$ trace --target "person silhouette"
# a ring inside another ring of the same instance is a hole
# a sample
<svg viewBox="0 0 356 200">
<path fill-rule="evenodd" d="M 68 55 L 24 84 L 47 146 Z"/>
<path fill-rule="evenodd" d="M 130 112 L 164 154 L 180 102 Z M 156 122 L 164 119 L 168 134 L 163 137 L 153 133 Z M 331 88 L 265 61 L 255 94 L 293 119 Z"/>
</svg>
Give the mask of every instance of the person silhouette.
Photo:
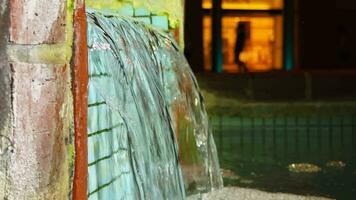
<svg viewBox="0 0 356 200">
<path fill-rule="evenodd" d="M 236 27 L 236 32 L 237 38 L 235 44 L 235 52 L 234 50 L 235 56 L 235 64 L 237 65 L 239 72 L 243 72 L 241 73 L 248 72 L 248 70 L 246 64 L 242 61 L 240 59 L 240 55 L 243 50 L 244 50 L 246 42 L 247 36 L 247 26 L 246 22 L 238 22 L 237 29 Z"/>
</svg>

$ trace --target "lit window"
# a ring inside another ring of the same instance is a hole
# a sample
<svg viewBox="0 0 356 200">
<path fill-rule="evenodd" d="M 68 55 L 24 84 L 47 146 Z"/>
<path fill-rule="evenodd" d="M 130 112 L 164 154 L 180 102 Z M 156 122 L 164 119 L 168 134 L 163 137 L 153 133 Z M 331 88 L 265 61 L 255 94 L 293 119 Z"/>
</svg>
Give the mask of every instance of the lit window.
<svg viewBox="0 0 356 200">
<path fill-rule="evenodd" d="M 237 72 L 241 71 L 258 72 L 277 70 L 282 69 L 283 47 L 283 21 L 282 12 L 276 12 L 276 14 L 271 14 L 268 12 L 270 8 L 282 8 L 282 0 L 273 1 L 261 0 L 245 0 L 243 1 L 223 0 L 223 11 L 226 6 L 231 4 L 230 8 L 234 9 L 230 12 L 223 12 L 222 23 L 222 36 L 223 70 L 226 72 Z M 205 69 L 210 71 L 211 67 L 212 22 L 210 14 L 205 14 L 203 21 L 203 36 Z M 244 6 L 236 10 L 241 5 L 249 5 L 248 9 L 252 9 L 252 11 L 242 13 L 238 11 L 248 8 Z M 267 12 L 254 11 L 262 9 L 261 5 L 266 5 Z M 212 1 L 205 0 L 202 7 L 209 7 L 208 3 Z"/>
<path fill-rule="evenodd" d="M 250 10 L 261 10 L 278 9 L 282 9 L 283 5 L 283 0 L 222 0 L 222 8 L 225 9 L 239 9 Z M 212 7 L 212 0 L 203 0 L 203 8 L 206 9 L 211 9 Z"/>
</svg>

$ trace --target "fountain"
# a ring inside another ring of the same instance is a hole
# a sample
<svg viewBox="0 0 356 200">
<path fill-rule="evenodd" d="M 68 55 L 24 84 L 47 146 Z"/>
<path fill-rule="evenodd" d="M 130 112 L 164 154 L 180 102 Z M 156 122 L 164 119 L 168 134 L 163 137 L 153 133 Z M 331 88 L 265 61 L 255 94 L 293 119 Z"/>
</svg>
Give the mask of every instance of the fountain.
<svg viewBox="0 0 356 200">
<path fill-rule="evenodd" d="M 207 116 L 196 80 L 178 46 L 169 35 L 135 20 L 120 16 L 105 14 L 91 9 L 88 13 L 89 78 L 89 112 L 88 116 L 89 134 L 89 178 L 88 193 L 89 199 L 106 199 L 113 196 L 129 199 L 185 199 L 185 193 L 190 194 L 205 192 L 222 186 L 215 145 L 209 129 Z"/>
</svg>

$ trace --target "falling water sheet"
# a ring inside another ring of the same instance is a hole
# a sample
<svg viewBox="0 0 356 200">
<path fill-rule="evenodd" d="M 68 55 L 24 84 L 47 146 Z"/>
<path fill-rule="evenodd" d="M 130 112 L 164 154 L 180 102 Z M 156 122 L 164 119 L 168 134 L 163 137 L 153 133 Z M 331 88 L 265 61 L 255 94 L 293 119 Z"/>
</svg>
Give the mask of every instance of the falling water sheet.
<svg viewBox="0 0 356 200">
<path fill-rule="evenodd" d="M 199 90 L 195 79 L 184 57 L 179 51 L 171 38 L 166 34 L 131 19 L 116 16 L 104 15 L 91 9 L 88 13 L 89 78 L 89 102 L 88 125 L 89 139 L 88 144 L 89 172 L 88 195 L 89 199 L 147 199 L 185 199 L 185 189 L 189 193 L 209 191 L 222 185 L 215 145 L 208 127 L 207 117 Z M 184 173 L 184 183 L 180 164 L 181 162 Z"/>
</svg>

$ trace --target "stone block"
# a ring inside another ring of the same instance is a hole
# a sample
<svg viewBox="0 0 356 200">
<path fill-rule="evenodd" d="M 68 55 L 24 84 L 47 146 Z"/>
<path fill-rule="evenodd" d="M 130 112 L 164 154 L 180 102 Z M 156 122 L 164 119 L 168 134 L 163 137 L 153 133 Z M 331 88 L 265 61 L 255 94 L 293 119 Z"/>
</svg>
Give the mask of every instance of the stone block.
<svg viewBox="0 0 356 200">
<path fill-rule="evenodd" d="M 49 44 L 61 42 L 65 42 L 66 36 L 65 32 L 66 28 L 66 0 L 11 0 L 10 7 L 10 41 L 19 44 L 40 44 L 47 43 Z"/>
<path fill-rule="evenodd" d="M 69 163 L 68 154 L 69 133 L 71 105 L 70 100 L 70 79 L 69 66 L 65 65 L 57 65 L 29 64 L 22 63 L 18 64 L 11 64 L 12 68 L 13 86 L 13 99 L 14 151 L 9 168 L 9 172 L 12 184 L 10 199 L 66 199 L 69 191 Z"/>
</svg>

